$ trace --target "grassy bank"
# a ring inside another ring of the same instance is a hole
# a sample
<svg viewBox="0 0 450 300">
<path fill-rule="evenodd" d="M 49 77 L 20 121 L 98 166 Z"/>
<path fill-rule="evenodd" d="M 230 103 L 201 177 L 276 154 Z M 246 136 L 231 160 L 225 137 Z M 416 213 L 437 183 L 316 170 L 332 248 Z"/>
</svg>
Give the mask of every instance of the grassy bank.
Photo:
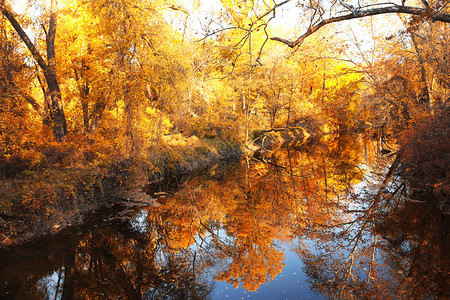
<svg viewBox="0 0 450 300">
<path fill-rule="evenodd" d="M 96 164 L 68 166 L 56 165 L 46 168 L 25 170 L 11 177 L 3 177 L 0 181 L 0 243 L 4 246 L 31 240 L 43 235 L 58 231 L 65 227 L 82 222 L 85 215 L 102 207 L 110 207 L 116 204 L 124 203 L 141 204 L 151 204 L 153 200 L 152 196 L 173 187 L 181 181 L 183 177 L 193 174 L 211 166 L 219 161 L 236 159 L 242 155 L 238 145 L 218 138 L 209 139 L 187 138 L 179 136 L 150 149 L 146 154 L 134 157 L 119 157 Z"/>
</svg>

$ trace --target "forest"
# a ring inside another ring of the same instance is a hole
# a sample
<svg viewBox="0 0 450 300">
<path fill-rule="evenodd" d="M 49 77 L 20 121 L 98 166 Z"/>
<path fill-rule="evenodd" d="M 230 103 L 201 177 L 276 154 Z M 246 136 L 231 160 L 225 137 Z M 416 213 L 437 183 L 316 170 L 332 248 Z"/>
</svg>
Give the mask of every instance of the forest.
<svg viewBox="0 0 450 300">
<path fill-rule="evenodd" d="M 300 139 L 350 131 L 368 131 L 375 140 L 396 139 L 396 149 L 380 149 L 398 157 L 405 165 L 403 177 L 419 185 L 447 215 L 450 210 L 449 152 L 450 146 L 450 14 L 447 0 L 414 0 L 380 3 L 374 0 L 349 3 L 342 1 L 239 1 L 221 0 L 210 12 L 203 9 L 207 1 L 145 0 L 72 0 L 24 1 L 19 6 L 16 1 L 0 0 L 0 211 L 1 243 L 10 243 L 27 228 L 49 227 L 65 218 L 67 223 L 74 222 L 83 211 L 104 204 L 97 196 L 104 193 L 111 200 L 111 187 L 129 190 L 142 183 L 142 177 L 156 181 L 179 172 L 190 172 L 199 161 L 232 157 L 255 149 L 262 143 Z M 291 28 L 283 27 L 283 9 L 289 5 L 297 19 Z"/>
</svg>

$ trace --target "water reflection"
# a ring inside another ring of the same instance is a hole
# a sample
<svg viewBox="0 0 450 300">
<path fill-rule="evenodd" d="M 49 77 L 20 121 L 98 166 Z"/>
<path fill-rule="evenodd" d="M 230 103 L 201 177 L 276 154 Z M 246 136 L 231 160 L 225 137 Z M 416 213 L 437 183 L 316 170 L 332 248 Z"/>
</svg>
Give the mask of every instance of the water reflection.
<svg viewBox="0 0 450 300">
<path fill-rule="evenodd" d="M 284 270 L 305 275 L 311 290 L 324 297 L 344 299 L 363 299 L 447 297 L 449 255 L 448 250 L 448 218 L 411 194 L 415 192 L 399 178 L 400 160 L 376 155 L 378 146 L 362 136 L 346 135 L 333 139 L 315 141 L 294 148 L 280 149 L 264 153 L 256 159 L 247 159 L 234 166 L 212 168 L 209 173 L 191 180 L 179 191 L 170 197 L 158 199 L 158 205 L 138 212 L 132 219 L 119 218 L 68 230 L 30 245 L 3 250 L 0 254 L 0 296 L 12 299 L 87 299 L 91 298 L 128 299 L 204 299 L 216 297 L 215 286 L 226 282 L 242 291 L 239 296 L 250 296 L 252 291 L 263 291 L 263 284 L 285 277 Z M 304 288 L 295 277 L 284 292 L 288 299 L 300 297 Z M 293 270 L 293 266 L 284 266 L 294 253 L 303 261 L 303 269 Z"/>
</svg>

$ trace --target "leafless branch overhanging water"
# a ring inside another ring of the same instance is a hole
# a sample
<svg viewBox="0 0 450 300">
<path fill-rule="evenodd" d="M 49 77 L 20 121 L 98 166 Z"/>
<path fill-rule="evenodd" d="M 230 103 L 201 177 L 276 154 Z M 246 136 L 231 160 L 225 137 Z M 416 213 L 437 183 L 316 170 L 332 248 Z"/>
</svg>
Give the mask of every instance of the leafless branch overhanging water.
<svg viewBox="0 0 450 300">
<path fill-rule="evenodd" d="M 341 1 L 340 3 L 349 13 L 343 15 L 331 17 L 324 19 L 320 17 L 319 21 L 311 20 L 309 28 L 307 30 L 304 34 L 292 41 L 281 37 L 272 37 L 271 40 L 277 41 L 283 43 L 292 48 L 301 45 L 305 39 L 316 32 L 321 28 L 329 24 L 335 23 L 347 20 L 358 19 L 371 16 L 390 14 L 396 13 L 399 14 L 404 14 L 424 17 L 432 22 L 441 21 L 439 22 L 450 23 L 450 14 L 440 12 L 440 9 L 435 11 L 428 6 L 424 8 L 400 5 L 392 3 L 386 4 L 384 3 L 379 5 L 387 5 L 381 7 L 372 7 L 375 5 L 369 5 L 355 8 Z"/>
</svg>

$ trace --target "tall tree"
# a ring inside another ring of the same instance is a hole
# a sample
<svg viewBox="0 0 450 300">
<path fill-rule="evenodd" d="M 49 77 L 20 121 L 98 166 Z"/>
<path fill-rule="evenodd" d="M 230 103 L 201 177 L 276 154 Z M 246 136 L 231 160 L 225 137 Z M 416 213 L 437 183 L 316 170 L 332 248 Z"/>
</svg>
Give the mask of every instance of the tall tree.
<svg viewBox="0 0 450 300">
<path fill-rule="evenodd" d="M 2 0 L 0 4 L 0 9 L 3 15 L 7 18 L 14 29 L 28 48 L 44 75 L 47 85 L 47 89 L 45 97 L 50 104 L 49 111 L 49 124 L 52 128 L 55 136 L 59 141 L 63 141 L 67 133 L 67 129 L 66 120 L 63 107 L 61 92 L 56 73 L 55 56 L 55 42 L 57 23 L 57 14 L 58 10 L 57 5 L 57 0 L 51 0 L 51 3 L 48 29 L 46 32 L 46 37 L 47 63 L 17 20 L 9 5 L 5 3 L 5 0 Z"/>
</svg>

